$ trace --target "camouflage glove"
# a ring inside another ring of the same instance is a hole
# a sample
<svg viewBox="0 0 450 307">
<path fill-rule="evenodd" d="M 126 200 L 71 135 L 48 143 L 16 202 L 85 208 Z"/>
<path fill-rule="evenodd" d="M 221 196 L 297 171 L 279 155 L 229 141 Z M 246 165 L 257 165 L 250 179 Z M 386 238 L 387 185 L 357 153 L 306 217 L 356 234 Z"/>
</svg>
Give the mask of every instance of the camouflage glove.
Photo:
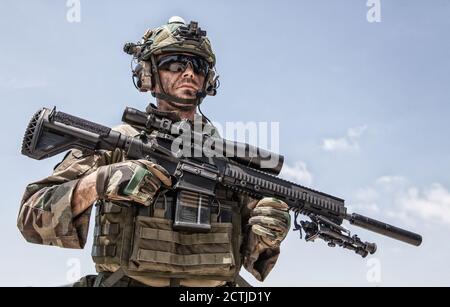
<svg viewBox="0 0 450 307">
<path fill-rule="evenodd" d="M 133 201 L 146 206 L 149 206 L 153 200 L 155 194 L 162 185 L 169 187 L 171 186 L 171 179 L 169 173 L 163 167 L 146 160 L 131 160 L 100 167 L 97 173 L 96 188 L 99 199 Z"/>
<path fill-rule="evenodd" d="M 288 210 L 288 205 L 282 201 L 274 198 L 262 198 L 252 210 L 252 216 L 249 220 L 252 232 L 259 236 L 261 239 L 267 246 L 272 247 L 279 246 L 281 242 L 285 239 L 290 228 L 290 216 Z"/>
</svg>

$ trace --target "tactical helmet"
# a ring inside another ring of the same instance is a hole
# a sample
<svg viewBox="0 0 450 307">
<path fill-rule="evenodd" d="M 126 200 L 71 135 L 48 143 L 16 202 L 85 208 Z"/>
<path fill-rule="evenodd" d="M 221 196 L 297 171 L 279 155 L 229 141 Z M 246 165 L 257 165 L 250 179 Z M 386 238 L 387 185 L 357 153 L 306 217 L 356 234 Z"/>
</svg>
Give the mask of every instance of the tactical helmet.
<svg viewBox="0 0 450 307">
<path fill-rule="evenodd" d="M 175 16 L 170 18 L 167 24 L 155 29 L 148 29 L 143 36 L 141 41 L 137 43 L 126 43 L 124 47 L 124 51 L 133 56 L 133 61 L 137 64 L 132 68 L 133 76 L 133 81 L 137 89 L 143 92 L 151 91 L 155 84 L 159 84 L 162 93 L 151 93 L 157 98 L 164 99 L 170 103 L 177 102 L 185 105 L 180 108 L 189 109 L 200 104 L 203 99 L 206 95 L 210 95 L 214 96 L 219 85 L 218 76 L 215 69 L 216 59 L 209 40 L 206 35 L 206 31 L 202 30 L 195 21 L 191 21 L 188 26 L 181 17 Z M 170 95 L 164 92 L 160 79 L 157 66 L 156 59 L 158 55 L 170 53 L 189 53 L 201 57 L 208 63 L 209 67 L 202 90 L 197 93 L 197 98 L 193 99 L 184 99 Z"/>
</svg>

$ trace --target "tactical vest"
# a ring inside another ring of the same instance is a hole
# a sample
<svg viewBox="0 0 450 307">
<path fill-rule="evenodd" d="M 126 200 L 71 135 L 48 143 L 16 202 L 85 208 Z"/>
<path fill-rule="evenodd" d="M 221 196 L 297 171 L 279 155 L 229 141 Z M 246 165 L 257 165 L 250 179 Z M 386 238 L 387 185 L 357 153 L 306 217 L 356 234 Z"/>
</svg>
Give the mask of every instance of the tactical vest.
<svg viewBox="0 0 450 307">
<path fill-rule="evenodd" d="M 243 241 L 242 228 L 241 207 L 244 202 L 241 195 L 219 187 L 216 192 L 216 196 L 212 204 L 210 217 L 211 229 L 207 232 L 198 233 L 186 231 L 177 231 L 173 229 L 174 209 L 177 196 L 184 197 L 188 202 L 197 200 L 195 193 L 185 193 L 178 196 L 176 191 L 161 191 L 156 195 L 153 203 L 148 208 L 138 204 L 131 204 L 127 202 L 119 202 L 97 201 L 92 256 L 98 272 L 114 272 L 121 268 L 128 277 L 142 276 L 185 279 L 218 280 L 235 281 L 244 258 L 240 250 Z M 135 133 L 129 125 L 116 130 L 131 135 Z"/>
<path fill-rule="evenodd" d="M 146 207 L 125 203 L 98 201 L 96 205 L 96 222 L 92 255 L 99 271 L 115 271 L 119 268 L 123 268 L 129 277 L 147 275 L 153 277 L 164 277 L 184 279 L 201 279 L 234 281 L 241 267 L 242 259 L 240 248 L 242 241 L 241 217 L 238 197 L 233 192 L 219 189 L 211 211 L 211 230 L 206 233 L 196 233 L 172 230 L 173 213 L 176 197 L 175 192 L 159 193 L 150 207 Z M 184 197 L 194 197 L 194 195 L 188 195 Z"/>
</svg>

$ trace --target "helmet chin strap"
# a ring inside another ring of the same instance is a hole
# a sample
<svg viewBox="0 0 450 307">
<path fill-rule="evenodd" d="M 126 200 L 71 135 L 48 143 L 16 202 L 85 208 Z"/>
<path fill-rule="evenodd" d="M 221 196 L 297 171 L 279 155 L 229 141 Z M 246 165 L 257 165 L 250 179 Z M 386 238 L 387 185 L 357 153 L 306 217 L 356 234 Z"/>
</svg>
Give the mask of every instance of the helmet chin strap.
<svg viewBox="0 0 450 307">
<path fill-rule="evenodd" d="M 151 92 L 152 96 L 158 99 L 161 99 L 165 101 L 173 107 L 184 111 L 188 111 L 193 109 L 200 105 L 204 97 L 206 97 L 205 84 L 203 86 L 202 91 L 198 91 L 196 94 L 196 98 L 189 99 L 181 98 L 165 93 L 164 89 L 162 85 L 158 70 L 156 66 L 156 60 L 153 55 L 151 61 L 152 68 L 156 81 L 159 86 L 161 93 Z"/>
</svg>

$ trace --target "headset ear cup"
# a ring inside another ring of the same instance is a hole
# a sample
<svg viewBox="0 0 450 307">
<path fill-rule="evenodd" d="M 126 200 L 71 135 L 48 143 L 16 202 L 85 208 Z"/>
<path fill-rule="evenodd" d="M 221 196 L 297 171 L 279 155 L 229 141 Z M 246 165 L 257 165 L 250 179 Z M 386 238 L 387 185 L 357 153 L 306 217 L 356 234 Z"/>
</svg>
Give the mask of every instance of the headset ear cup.
<svg viewBox="0 0 450 307">
<path fill-rule="evenodd" d="M 207 86 L 205 90 L 207 95 L 214 96 L 217 94 L 218 82 L 218 77 L 220 77 L 216 74 L 215 70 L 210 70 L 209 74 L 208 72 L 207 82 Z"/>
<path fill-rule="evenodd" d="M 215 85 L 211 85 L 211 83 L 206 89 L 206 94 L 211 96 L 215 96 L 217 93 L 217 91 Z"/>
<path fill-rule="evenodd" d="M 139 73 L 142 68 L 140 64 L 139 64 L 132 68 L 132 79 L 133 83 L 136 88 L 136 89 L 140 90 L 142 83 L 140 79 Z"/>
<path fill-rule="evenodd" d="M 134 75 L 135 75 L 137 80 L 136 83 L 138 88 L 140 92 L 144 92 L 151 91 L 152 89 L 152 76 L 149 64 L 145 61 L 143 61 L 137 65 L 134 71 Z"/>
</svg>

